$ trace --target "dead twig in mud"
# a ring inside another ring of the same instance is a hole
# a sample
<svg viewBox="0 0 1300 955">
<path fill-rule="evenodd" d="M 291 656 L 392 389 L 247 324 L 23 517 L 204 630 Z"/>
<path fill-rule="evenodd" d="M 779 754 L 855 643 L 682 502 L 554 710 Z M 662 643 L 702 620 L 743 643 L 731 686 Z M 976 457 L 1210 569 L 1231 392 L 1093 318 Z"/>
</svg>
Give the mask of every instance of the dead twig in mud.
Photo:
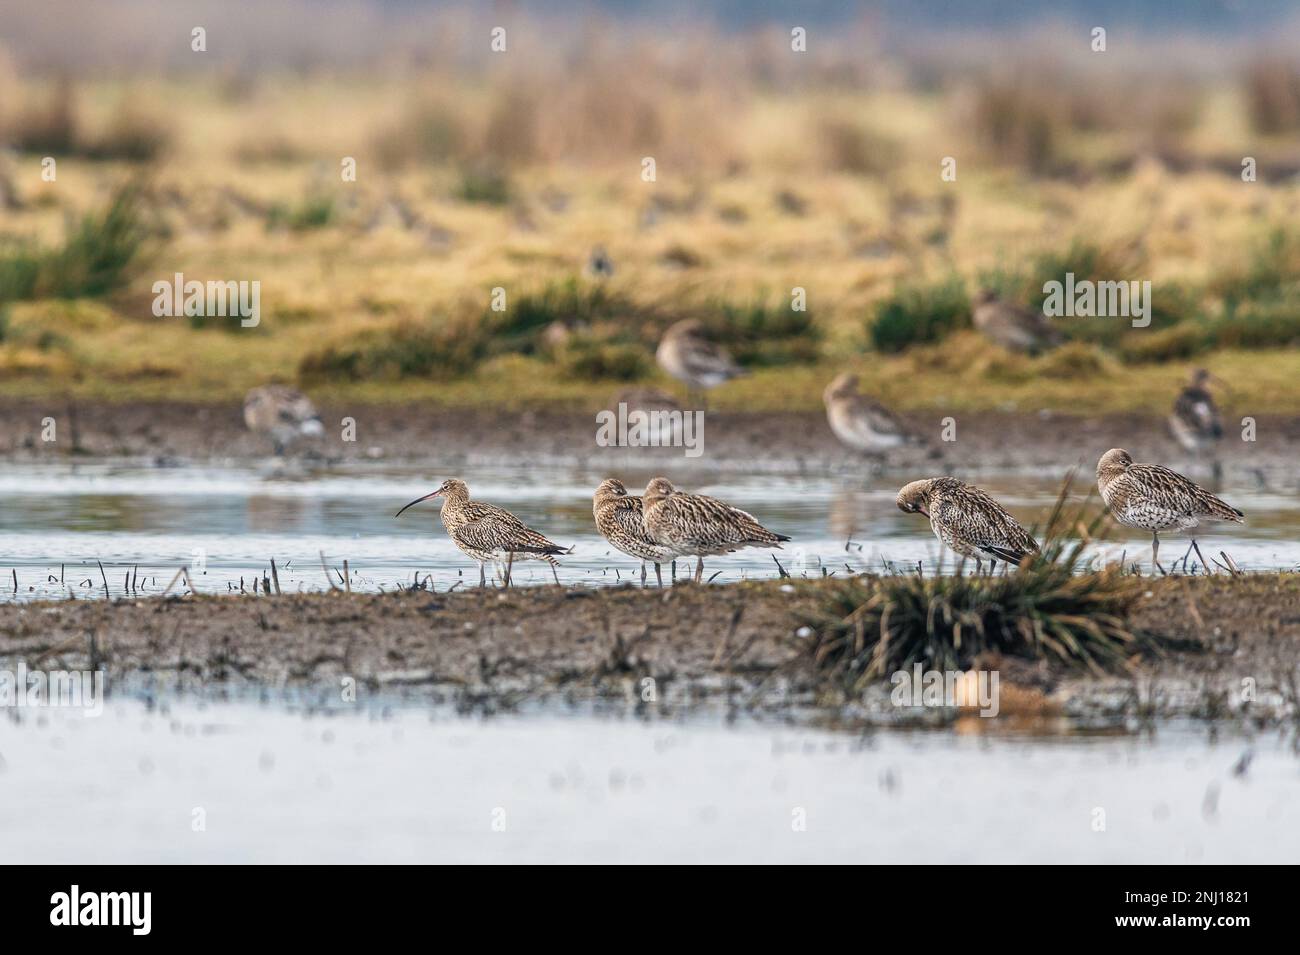
<svg viewBox="0 0 1300 955">
<path fill-rule="evenodd" d="M 350 585 L 350 572 L 348 560 L 344 559 L 343 563 L 344 571 L 344 580 L 346 592 L 349 596 L 352 593 Z"/>
<path fill-rule="evenodd" d="M 781 564 L 775 554 L 771 554 L 772 559 L 776 565 L 781 579 L 788 578 L 790 577 L 790 575 Z"/>
<path fill-rule="evenodd" d="M 161 594 L 162 597 L 167 597 L 171 590 L 182 577 L 185 571 L 184 567 L 178 569 L 175 575 Z"/>
<path fill-rule="evenodd" d="M 322 550 L 319 552 L 321 565 L 328 585 L 331 591 L 337 591 L 338 587 L 332 581 L 326 561 Z"/>
<path fill-rule="evenodd" d="M 280 597 L 281 593 L 280 583 L 278 577 L 278 571 L 274 557 L 270 558 L 271 573 L 276 595 Z"/>
<path fill-rule="evenodd" d="M 97 560 L 97 564 L 101 572 L 101 577 L 103 581 L 103 585 L 105 592 L 106 599 L 111 599 L 111 596 L 108 585 L 107 580 L 102 561 Z"/>
<path fill-rule="evenodd" d="M 1220 553 L 1227 565 L 1226 569 L 1234 576 L 1239 576 L 1243 573 L 1235 562 L 1225 551 L 1221 551 Z"/>
<path fill-rule="evenodd" d="M 187 567 L 182 567 L 181 571 L 183 575 L 184 579 L 192 594 L 197 595 L 198 592 L 190 575 Z"/>
<path fill-rule="evenodd" d="M 1201 563 L 1207 577 L 1213 573 L 1210 569 L 1209 564 L 1204 558 L 1195 540 L 1192 541 L 1192 546 L 1195 550 Z"/>
</svg>

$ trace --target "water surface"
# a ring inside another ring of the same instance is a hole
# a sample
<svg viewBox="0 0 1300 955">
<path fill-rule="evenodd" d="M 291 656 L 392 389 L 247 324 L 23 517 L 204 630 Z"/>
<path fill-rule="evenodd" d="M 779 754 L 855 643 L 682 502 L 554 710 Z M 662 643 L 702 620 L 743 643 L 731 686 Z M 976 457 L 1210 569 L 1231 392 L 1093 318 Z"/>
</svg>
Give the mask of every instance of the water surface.
<svg viewBox="0 0 1300 955">
<path fill-rule="evenodd" d="M 709 720 L 680 723 L 547 715 L 476 720 L 418 707 L 315 712 L 251 703 L 174 702 L 158 707 L 116 697 L 98 719 L 63 709 L 0 713 L 0 841 L 7 861 L 18 863 L 229 862 L 797 862 L 960 863 L 1284 862 L 1300 855 L 1300 763 L 1278 738 L 1212 740 L 1195 727 L 1165 727 L 1153 736 L 1060 738 L 966 737 L 947 732 L 881 732 L 865 737 L 746 723 L 727 728 Z"/>
<path fill-rule="evenodd" d="M 360 462 L 319 470 L 280 466 L 156 468 L 131 462 L 9 466 L 0 475 L 0 582 L 0 598 L 103 597 L 105 577 L 110 592 L 118 596 L 139 582 L 140 593 L 155 594 L 167 586 L 180 566 L 189 566 L 194 584 L 203 593 L 248 592 L 276 559 L 283 591 L 320 590 L 328 586 L 321 554 L 336 586 L 346 558 L 353 590 L 391 590 L 419 579 L 441 590 L 477 584 L 478 567 L 455 548 L 437 520 L 438 502 L 420 505 L 394 520 L 393 513 L 404 503 L 433 489 L 445 477 L 414 467 Z M 794 539 L 779 551 L 754 549 L 706 560 L 706 574 L 721 582 L 776 575 L 773 553 L 790 574 L 813 576 L 915 566 L 918 560 L 932 573 L 942 553 L 924 519 L 899 512 L 893 502 L 903 478 L 854 474 L 783 476 L 729 472 L 695 474 L 686 489 L 718 496 L 754 513 L 767 526 Z M 559 543 L 575 547 L 559 571 L 562 583 L 591 587 L 639 576 L 639 563 L 617 552 L 594 532 L 589 495 L 605 474 L 579 468 L 478 467 L 461 470 L 474 496 L 506 507 Z M 1249 515 L 1246 526 L 1215 525 L 1201 539 L 1206 559 L 1224 549 L 1245 569 L 1294 569 L 1300 561 L 1300 494 L 1229 485 L 1219 492 Z M 1004 474 L 979 480 L 1028 526 L 1045 518 L 1059 489 L 1056 477 Z M 1103 555 L 1148 558 L 1150 540 L 1120 528 Z M 544 564 L 518 563 L 513 577 L 520 585 L 552 581 Z M 1162 544 L 1162 560 L 1175 561 L 1186 552 L 1188 540 L 1172 537 Z M 638 488 L 654 474 L 623 471 L 616 475 Z M 943 570 L 954 570 L 953 555 L 943 554 Z"/>
</svg>

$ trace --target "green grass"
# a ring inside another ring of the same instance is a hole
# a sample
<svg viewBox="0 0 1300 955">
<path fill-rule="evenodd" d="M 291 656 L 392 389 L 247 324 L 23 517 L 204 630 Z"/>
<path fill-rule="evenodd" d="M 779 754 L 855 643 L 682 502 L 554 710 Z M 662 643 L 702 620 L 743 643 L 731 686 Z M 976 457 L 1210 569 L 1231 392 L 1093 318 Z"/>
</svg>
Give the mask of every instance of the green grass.
<svg viewBox="0 0 1300 955">
<path fill-rule="evenodd" d="M 959 328 L 969 325 L 970 303 L 964 284 L 959 276 L 952 276 L 942 281 L 929 284 L 903 284 L 877 305 L 868 331 L 875 350 L 886 353 L 897 353 L 915 345 L 937 342 Z"/>
<path fill-rule="evenodd" d="M 29 242 L 11 242 L 0 249 L 0 302 L 55 298 L 66 299 L 101 296 L 125 287 L 141 267 L 147 234 L 143 221 L 141 193 L 135 185 L 118 189 L 102 212 L 87 215 L 71 229 L 61 249 L 44 250 Z"/>
</svg>

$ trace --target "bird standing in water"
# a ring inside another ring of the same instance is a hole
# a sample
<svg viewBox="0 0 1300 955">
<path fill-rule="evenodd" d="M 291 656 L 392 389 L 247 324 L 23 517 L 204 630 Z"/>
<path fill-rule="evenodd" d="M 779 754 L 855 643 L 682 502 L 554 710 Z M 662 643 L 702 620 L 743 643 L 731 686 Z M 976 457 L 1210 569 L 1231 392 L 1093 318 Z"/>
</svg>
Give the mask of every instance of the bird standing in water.
<svg viewBox="0 0 1300 955">
<path fill-rule="evenodd" d="M 641 583 L 645 585 L 647 576 L 646 561 L 653 562 L 658 584 L 663 586 L 661 564 L 673 561 L 677 555 L 672 549 L 658 543 L 650 536 L 644 524 L 643 503 L 641 498 L 629 495 L 624 484 L 616 479 L 607 479 L 598 486 L 593 497 L 593 513 L 597 529 L 607 541 L 620 551 L 641 560 Z"/>
<path fill-rule="evenodd" d="M 789 537 L 769 531 L 748 513 L 711 497 L 677 491 L 667 479 L 660 477 L 650 481 L 645 489 L 643 503 L 645 528 L 654 541 L 681 556 L 696 556 L 698 561 L 694 579 L 697 584 L 701 582 L 704 556 L 725 554 L 751 546 L 779 548 Z"/>
<path fill-rule="evenodd" d="M 905 513 L 918 513 L 928 518 L 935 536 L 953 551 L 976 561 L 976 572 L 981 574 L 983 560 L 990 561 L 990 573 L 998 558 L 1014 566 L 1039 549 L 1037 542 L 1002 506 L 982 489 L 951 477 L 916 480 L 904 486 L 897 496 L 896 505 Z"/>
<path fill-rule="evenodd" d="M 440 514 L 442 522 L 452 540 L 460 550 L 480 564 L 480 587 L 486 586 L 484 563 L 505 564 L 502 578 L 505 586 L 511 586 L 513 563 L 517 560 L 537 559 L 547 562 L 551 567 L 555 580 L 559 585 L 556 556 L 569 553 L 570 549 L 557 545 L 504 509 L 488 503 L 471 500 L 467 485 L 458 479 L 448 479 L 436 490 L 403 506 L 395 516 L 418 503 L 439 497 L 445 498 Z"/>
<path fill-rule="evenodd" d="M 1135 463 L 1127 450 L 1115 448 L 1105 453 L 1097 464 L 1098 486 L 1104 501 L 1112 516 L 1122 525 L 1150 531 L 1152 535 L 1152 556 L 1153 572 L 1158 568 L 1159 532 L 1196 528 L 1202 519 L 1244 523 L 1244 514 L 1180 474 L 1158 465 Z"/>
</svg>

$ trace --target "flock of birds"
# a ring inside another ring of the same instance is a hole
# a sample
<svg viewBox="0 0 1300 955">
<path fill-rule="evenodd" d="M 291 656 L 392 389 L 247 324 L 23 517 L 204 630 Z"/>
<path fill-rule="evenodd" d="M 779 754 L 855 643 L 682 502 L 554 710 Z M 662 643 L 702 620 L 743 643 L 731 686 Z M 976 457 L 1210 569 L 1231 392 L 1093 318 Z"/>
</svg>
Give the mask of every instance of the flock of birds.
<svg viewBox="0 0 1300 955">
<path fill-rule="evenodd" d="M 778 548 L 792 538 L 769 530 L 751 514 L 716 498 L 677 489 L 667 478 L 656 477 L 648 483 L 642 496 L 630 495 L 622 481 L 610 477 L 599 484 L 593 496 L 593 518 L 600 535 L 619 551 L 641 561 L 641 583 L 647 583 L 647 564 L 654 564 L 657 583 L 663 587 L 662 564 L 674 565 L 678 558 L 696 557 L 694 583 L 701 583 L 705 557 L 731 553 L 749 547 Z M 900 490 L 895 502 L 901 511 L 926 517 L 937 540 L 956 553 L 976 562 L 976 573 L 992 572 L 999 560 L 1013 567 L 1040 550 L 1037 542 L 1005 508 L 984 490 L 950 476 L 911 481 Z M 1204 520 L 1244 522 L 1244 514 L 1184 476 L 1160 465 L 1135 463 L 1127 450 L 1111 449 L 1097 464 L 1097 481 L 1104 502 L 1119 524 L 1152 532 L 1152 568 L 1158 569 L 1159 533 L 1196 528 Z M 516 560 L 545 560 L 558 582 L 558 558 L 570 552 L 501 507 L 472 499 L 465 481 L 450 478 L 434 491 L 404 505 L 395 516 L 421 502 L 443 497 L 441 520 L 454 545 L 480 565 L 480 586 L 486 586 L 485 565 L 493 563 L 508 588 Z"/>
<path fill-rule="evenodd" d="M 704 558 L 752 547 L 778 548 L 791 538 L 768 530 L 751 514 L 715 498 L 680 490 L 664 477 L 651 480 L 640 497 L 630 495 L 621 480 L 603 480 L 593 497 L 593 515 L 600 534 L 618 550 L 641 561 L 641 583 L 647 580 L 646 564 L 653 564 L 661 586 L 663 563 L 671 564 L 675 582 L 677 559 L 696 557 L 695 582 L 701 581 Z M 1152 570 L 1158 569 L 1159 533 L 1193 529 L 1205 520 L 1244 521 L 1243 514 L 1188 478 L 1160 465 L 1135 463 L 1127 451 L 1112 448 L 1097 463 L 1097 483 L 1104 502 L 1118 523 L 1152 533 Z M 940 543 L 976 564 L 977 574 L 1001 561 L 1013 566 L 1040 549 L 1034 539 L 987 491 L 948 476 L 911 481 L 897 495 L 899 509 L 926 517 Z M 549 564 L 558 584 L 558 558 L 570 552 L 499 506 L 471 499 L 465 482 L 450 478 L 436 490 L 404 506 L 398 514 L 417 503 L 442 497 L 441 521 L 456 547 L 480 565 L 480 585 L 486 585 L 486 564 L 493 563 L 508 587 L 516 560 L 541 560 Z M 829 426 L 842 444 L 872 455 L 924 441 L 887 407 L 859 392 L 857 375 L 843 372 L 828 385 L 823 396 Z M 723 347 L 711 341 L 702 322 L 687 319 L 669 328 L 658 346 L 657 361 L 691 390 L 691 399 L 745 372 Z M 301 437 L 323 435 L 321 419 L 307 396 L 285 385 L 268 385 L 250 391 L 243 408 L 247 427 L 269 437 L 279 454 Z M 978 297 L 972 317 L 977 328 L 1008 347 L 1029 353 L 1059 343 L 1058 332 L 1041 315 L 1003 302 L 988 292 Z M 1189 451 L 1200 453 L 1212 448 L 1223 435 L 1220 415 L 1209 389 L 1213 375 L 1198 369 L 1176 399 L 1168 422 L 1173 436 Z"/>
</svg>

